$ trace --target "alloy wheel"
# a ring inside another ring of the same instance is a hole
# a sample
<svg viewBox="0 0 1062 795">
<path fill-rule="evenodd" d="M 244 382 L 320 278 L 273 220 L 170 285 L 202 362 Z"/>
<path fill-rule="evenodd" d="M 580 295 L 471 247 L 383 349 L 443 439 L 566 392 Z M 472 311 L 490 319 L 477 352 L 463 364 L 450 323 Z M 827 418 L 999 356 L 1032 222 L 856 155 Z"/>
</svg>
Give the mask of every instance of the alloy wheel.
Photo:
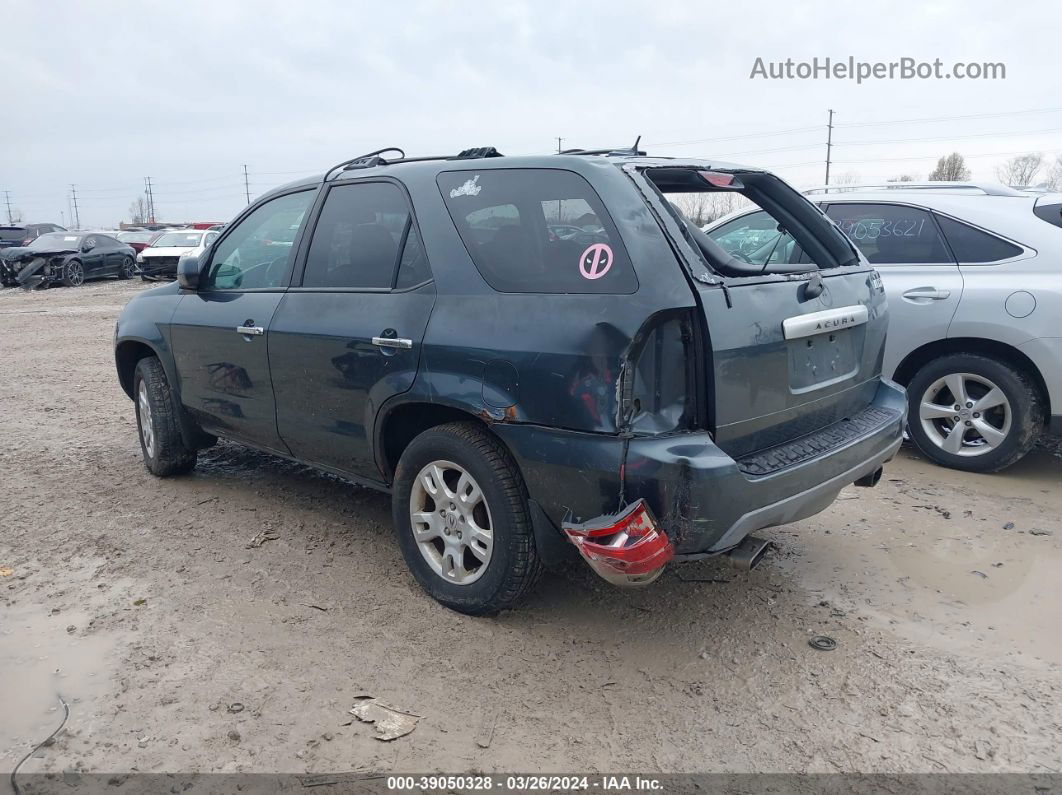
<svg viewBox="0 0 1062 795">
<path fill-rule="evenodd" d="M 919 403 L 919 420 L 923 431 L 931 442 L 947 453 L 967 457 L 983 455 L 999 447 L 1008 437 L 1011 430 L 1013 414 L 1010 403 L 1003 391 L 987 377 L 970 373 L 953 373 L 936 380 L 925 391 Z"/>
<path fill-rule="evenodd" d="M 68 263 L 66 272 L 67 278 L 71 286 L 81 286 L 84 281 L 84 270 L 82 265 L 76 261 L 71 263 Z"/>
<path fill-rule="evenodd" d="M 153 426 L 151 409 L 146 382 L 141 380 L 139 385 L 137 405 L 140 423 L 141 436 L 147 456 L 153 459 L 155 452 L 155 434 Z"/>
<path fill-rule="evenodd" d="M 469 472 L 458 464 L 438 459 L 426 465 L 418 474 L 411 490 L 409 508 L 412 531 L 420 552 L 433 571 L 445 581 L 458 585 L 470 585 L 484 574 L 491 559 L 494 538 L 491 515 L 481 488 Z"/>
</svg>

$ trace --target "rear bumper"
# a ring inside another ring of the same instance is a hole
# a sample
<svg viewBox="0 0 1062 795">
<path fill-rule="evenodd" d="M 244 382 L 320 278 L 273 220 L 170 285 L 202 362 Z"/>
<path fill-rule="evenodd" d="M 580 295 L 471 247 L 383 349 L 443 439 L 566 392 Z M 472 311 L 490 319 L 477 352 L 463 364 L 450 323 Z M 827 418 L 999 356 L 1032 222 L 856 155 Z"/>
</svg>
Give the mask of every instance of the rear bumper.
<svg viewBox="0 0 1062 795">
<path fill-rule="evenodd" d="M 557 528 L 566 517 L 581 522 L 620 509 L 620 467 L 625 461 L 623 490 L 625 504 L 644 498 L 679 555 L 725 552 L 755 530 L 804 519 L 828 507 L 844 487 L 873 472 L 894 456 L 900 446 L 907 405 L 903 389 L 888 381 L 881 381 L 872 406 L 888 411 L 889 419 L 874 429 L 853 437 L 824 452 L 758 477 L 748 475 L 703 432 L 660 437 L 632 437 L 625 458 L 622 438 L 515 425 L 495 425 L 496 432 L 508 444 L 521 467 L 530 494 Z"/>
</svg>

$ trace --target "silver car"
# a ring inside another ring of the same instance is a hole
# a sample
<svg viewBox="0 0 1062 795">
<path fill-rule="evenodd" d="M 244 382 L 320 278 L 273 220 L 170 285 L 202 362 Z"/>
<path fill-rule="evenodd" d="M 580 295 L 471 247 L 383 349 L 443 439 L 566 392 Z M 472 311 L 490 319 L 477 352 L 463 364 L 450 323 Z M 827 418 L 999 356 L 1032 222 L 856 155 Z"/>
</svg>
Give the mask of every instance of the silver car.
<svg viewBox="0 0 1062 795">
<path fill-rule="evenodd" d="M 880 273 L 889 300 L 890 324 L 882 371 L 908 388 L 910 408 L 908 426 L 910 438 L 927 457 L 945 466 L 977 472 L 995 472 L 1021 459 L 1044 431 L 1062 435 L 1062 195 L 1019 191 L 998 185 L 974 183 L 896 183 L 813 190 L 807 192 L 856 244 Z M 761 210 L 748 207 L 706 226 L 704 231 L 733 257 L 756 264 L 799 263 L 807 258 L 786 231 Z"/>
</svg>

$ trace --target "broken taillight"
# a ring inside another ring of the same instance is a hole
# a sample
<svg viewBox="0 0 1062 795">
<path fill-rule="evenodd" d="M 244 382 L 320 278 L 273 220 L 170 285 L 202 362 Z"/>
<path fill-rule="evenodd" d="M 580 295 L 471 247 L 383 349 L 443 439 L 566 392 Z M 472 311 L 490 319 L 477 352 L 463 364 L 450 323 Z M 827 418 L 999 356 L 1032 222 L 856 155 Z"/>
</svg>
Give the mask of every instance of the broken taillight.
<svg viewBox="0 0 1062 795">
<path fill-rule="evenodd" d="M 656 579 L 674 555 L 674 546 L 663 531 L 659 529 L 650 509 L 644 499 L 639 499 L 617 514 L 606 515 L 584 523 L 564 522 L 562 526 L 565 533 L 594 571 L 611 583 L 619 585 L 632 585 L 647 584 Z"/>
</svg>

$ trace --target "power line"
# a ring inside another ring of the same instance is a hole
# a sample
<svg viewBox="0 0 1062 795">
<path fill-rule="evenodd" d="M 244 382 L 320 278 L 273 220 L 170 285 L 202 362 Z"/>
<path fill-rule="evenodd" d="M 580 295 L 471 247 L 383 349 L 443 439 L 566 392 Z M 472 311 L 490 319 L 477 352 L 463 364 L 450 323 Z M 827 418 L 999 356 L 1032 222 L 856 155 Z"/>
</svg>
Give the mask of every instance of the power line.
<svg viewBox="0 0 1062 795">
<path fill-rule="evenodd" d="M 829 185 L 831 159 L 832 142 L 833 120 L 834 113 L 833 109 L 828 109 L 828 115 L 826 151 L 825 178 L 824 184 Z"/>
<path fill-rule="evenodd" d="M 150 223 L 155 223 L 156 218 L 155 213 L 155 207 L 151 176 L 145 177 L 146 194 L 148 206 L 149 220 Z"/>
<path fill-rule="evenodd" d="M 71 197 L 75 224 L 75 229 L 80 229 L 80 221 L 79 214 L 76 191 L 76 186 L 71 183 Z"/>
<path fill-rule="evenodd" d="M 865 122 L 836 125 L 840 128 L 849 128 L 882 126 L 915 123 L 934 123 L 944 121 L 1010 117 L 1018 115 L 1026 115 L 1058 112 L 1062 111 L 1062 107 L 1034 109 L 995 113 L 972 114 L 892 120 L 873 122 Z"/>
</svg>

